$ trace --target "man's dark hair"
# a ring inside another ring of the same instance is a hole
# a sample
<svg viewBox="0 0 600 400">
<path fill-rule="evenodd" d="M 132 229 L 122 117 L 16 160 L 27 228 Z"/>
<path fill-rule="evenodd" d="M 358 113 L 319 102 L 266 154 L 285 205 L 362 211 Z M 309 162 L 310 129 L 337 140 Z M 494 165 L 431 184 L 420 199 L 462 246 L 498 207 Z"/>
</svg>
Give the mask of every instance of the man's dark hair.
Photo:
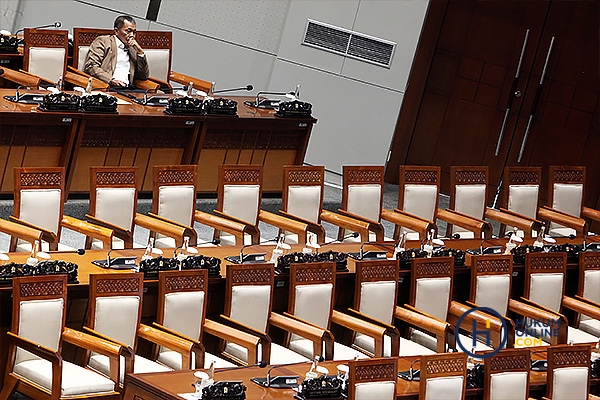
<svg viewBox="0 0 600 400">
<path fill-rule="evenodd" d="M 136 23 L 133 17 L 126 15 L 122 15 L 118 17 L 117 17 L 114 22 L 114 27 L 115 29 L 119 29 L 124 26 L 124 21 L 127 21 L 133 24 L 137 24 Z"/>
</svg>

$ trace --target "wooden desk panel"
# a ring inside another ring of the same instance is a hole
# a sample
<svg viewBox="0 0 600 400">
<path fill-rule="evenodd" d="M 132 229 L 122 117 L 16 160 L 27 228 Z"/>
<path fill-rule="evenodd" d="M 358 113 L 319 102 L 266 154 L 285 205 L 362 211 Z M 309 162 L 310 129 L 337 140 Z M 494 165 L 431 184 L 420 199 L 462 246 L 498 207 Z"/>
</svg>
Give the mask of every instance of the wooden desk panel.
<svg viewBox="0 0 600 400">
<path fill-rule="evenodd" d="M 217 169 L 219 164 L 259 164 L 264 166 L 264 193 L 280 193 L 282 186 L 282 166 L 287 165 L 302 165 L 312 128 L 316 120 L 312 118 L 275 118 L 273 110 L 256 110 L 242 104 L 246 100 L 255 100 L 251 97 L 232 97 L 238 104 L 238 116 L 181 116 L 165 115 L 163 107 L 142 106 L 125 97 L 117 95 L 125 104 L 118 105 L 118 114 L 47 112 L 39 111 L 36 104 L 18 104 L 5 100 L 3 96 L 16 94 L 13 89 L 0 89 L 0 194 L 13 195 L 12 169 L 18 166 L 63 166 L 67 168 L 67 188 L 70 193 L 89 194 L 89 166 L 138 166 L 140 170 L 140 190 L 144 193 L 152 193 L 152 169 L 154 165 L 183 164 L 197 164 L 199 169 L 197 187 L 199 193 L 216 193 Z"/>
</svg>

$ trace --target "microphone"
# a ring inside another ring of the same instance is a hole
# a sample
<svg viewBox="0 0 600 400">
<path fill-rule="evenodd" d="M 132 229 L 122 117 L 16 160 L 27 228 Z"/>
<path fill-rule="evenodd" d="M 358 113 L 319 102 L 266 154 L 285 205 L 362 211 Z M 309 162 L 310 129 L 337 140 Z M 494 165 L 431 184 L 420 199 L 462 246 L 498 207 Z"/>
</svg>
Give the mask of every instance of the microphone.
<svg viewBox="0 0 600 400">
<path fill-rule="evenodd" d="M 326 242 L 324 243 L 313 245 L 316 249 L 316 254 L 318 254 L 319 250 L 322 246 L 338 243 L 341 243 L 350 238 L 355 238 L 359 237 L 359 233 L 357 232 L 353 232 L 347 235 L 346 235 L 340 239 L 337 239 L 330 242 Z"/>
<path fill-rule="evenodd" d="M 263 387 L 270 388 L 297 388 L 299 376 L 298 375 L 290 376 L 279 376 L 271 377 L 271 373 L 273 369 L 287 366 L 284 364 L 282 365 L 275 365 L 270 368 L 267 373 L 266 378 L 251 378 L 251 381 Z M 324 360 L 323 356 L 317 355 L 312 362 L 311 371 L 315 369 L 317 363 Z"/>
<path fill-rule="evenodd" d="M 56 21 L 55 23 L 49 24 L 34 27 L 31 29 L 35 29 L 54 28 L 59 28 L 63 25 L 62 24 L 60 21 Z M 25 28 L 20 28 L 22 29 L 17 30 L 14 36 L 18 36 L 19 33 L 24 32 Z M 20 43 L 22 43 L 21 40 Z"/>
<path fill-rule="evenodd" d="M 213 94 L 224 93 L 236 91 L 251 91 L 253 90 L 253 86 L 252 85 L 248 85 L 244 87 L 225 89 L 213 91 Z"/>
<path fill-rule="evenodd" d="M 114 269 L 118 270 L 123 269 L 132 269 L 136 267 L 137 256 L 128 256 L 111 258 L 110 255 L 113 249 L 110 249 L 107 253 L 106 259 L 95 260 L 91 263 L 102 268 L 109 269 Z M 79 251 L 78 249 L 78 254 L 80 254 Z"/>
<path fill-rule="evenodd" d="M 253 244 L 243 245 L 240 249 L 239 256 L 226 256 L 225 260 L 235 264 L 251 263 L 264 262 L 265 258 L 266 252 L 249 254 L 244 255 L 244 249 L 252 246 L 265 244 L 271 242 L 277 242 L 282 241 L 277 245 L 276 249 L 283 248 L 288 249 L 292 249 L 290 245 L 283 242 L 280 236 L 275 237 L 275 238 L 262 241 L 257 244 Z"/>
<path fill-rule="evenodd" d="M 370 251 L 364 252 L 364 246 L 366 245 L 395 246 L 397 243 L 377 242 L 372 242 L 368 241 L 370 242 L 365 242 L 361 244 L 359 252 L 349 252 L 347 255 L 357 260 L 361 260 L 366 259 L 364 260 L 387 259 L 387 251 Z"/>
<path fill-rule="evenodd" d="M 207 244 L 219 245 L 221 241 L 220 238 L 215 238 L 210 241 L 208 241 L 197 243 L 193 246 L 197 246 Z M 173 254 L 173 258 L 175 258 L 179 256 L 178 250 L 182 250 L 184 246 L 182 245 L 183 246 L 176 247 L 174 250 Z M 192 247 L 191 248 L 187 248 L 187 251 L 191 253 L 196 253 L 199 251 L 198 250 Z"/>
<path fill-rule="evenodd" d="M 79 255 L 84 255 L 86 252 L 86 250 L 84 249 L 77 249 L 76 253 Z"/>
</svg>

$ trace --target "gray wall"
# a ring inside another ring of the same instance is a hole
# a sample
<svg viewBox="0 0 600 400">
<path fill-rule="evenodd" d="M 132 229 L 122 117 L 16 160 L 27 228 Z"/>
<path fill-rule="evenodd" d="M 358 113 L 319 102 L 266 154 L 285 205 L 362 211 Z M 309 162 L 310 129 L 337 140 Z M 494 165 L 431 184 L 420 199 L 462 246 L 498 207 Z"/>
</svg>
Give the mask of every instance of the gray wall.
<svg viewBox="0 0 600 400">
<path fill-rule="evenodd" d="M 216 88 L 221 89 L 253 84 L 256 91 L 292 91 L 297 83 L 301 85 L 301 99 L 313 103 L 313 114 L 319 121 L 314 128 L 305 161 L 310 164 L 325 165 L 330 182 L 340 182 L 338 174 L 343 164 L 385 164 L 427 7 L 427 0 L 162 0 L 157 22 L 145 20 L 149 0 L 0 0 L 0 28 L 15 31 L 23 27 L 30 27 L 61 21 L 63 30 L 78 26 L 111 28 L 115 16 L 124 13 L 136 16 L 139 30 L 172 30 L 174 35 L 173 70 L 216 82 Z M 307 18 L 398 43 L 390 69 L 301 45 Z"/>
</svg>

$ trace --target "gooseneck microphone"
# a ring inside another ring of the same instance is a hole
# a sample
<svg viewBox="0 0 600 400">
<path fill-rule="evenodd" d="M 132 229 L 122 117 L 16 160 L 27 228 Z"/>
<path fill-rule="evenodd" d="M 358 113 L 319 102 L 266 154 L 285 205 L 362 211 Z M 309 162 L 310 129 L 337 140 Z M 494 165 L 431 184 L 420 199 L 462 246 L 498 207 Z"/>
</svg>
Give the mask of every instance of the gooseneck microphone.
<svg viewBox="0 0 600 400">
<path fill-rule="evenodd" d="M 226 89 L 218 90 L 213 91 L 213 94 L 225 93 L 229 92 L 238 91 L 251 91 L 253 90 L 253 86 L 252 85 L 248 85 L 244 87 Z"/>
<path fill-rule="evenodd" d="M 355 238 L 359 237 L 359 233 L 357 232 L 353 232 L 347 235 L 346 235 L 339 239 L 334 240 L 330 242 L 323 243 L 315 245 L 316 251 L 317 255 L 319 251 L 319 249 L 323 246 L 337 243 L 341 243 L 350 238 Z"/>
</svg>

